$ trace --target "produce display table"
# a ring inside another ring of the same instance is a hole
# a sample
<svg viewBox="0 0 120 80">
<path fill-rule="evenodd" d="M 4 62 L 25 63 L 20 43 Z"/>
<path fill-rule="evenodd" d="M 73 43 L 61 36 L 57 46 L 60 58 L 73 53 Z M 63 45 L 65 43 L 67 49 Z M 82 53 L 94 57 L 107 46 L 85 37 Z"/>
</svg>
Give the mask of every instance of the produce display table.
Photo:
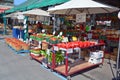
<svg viewBox="0 0 120 80">
<path fill-rule="evenodd" d="M 83 59 L 79 59 L 79 61 L 76 61 L 72 63 L 69 63 L 69 59 L 68 55 L 73 53 L 73 48 L 77 48 L 75 47 L 79 48 L 78 47 L 83 49 L 87 48 L 94 47 L 104 46 L 104 43 L 101 43 L 95 44 L 91 42 L 74 42 L 74 45 L 73 43 L 72 45 L 73 41 L 72 43 L 70 42 L 69 41 L 67 45 L 67 43 L 63 43 L 57 44 L 58 45 L 54 46 L 54 50 L 62 50 L 66 51 L 65 56 L 65 64 L 58 66 L 56 66 L 55 61 L 52 62 L 55 62 L 51 64 L 55 66 L 53 66 L 53 70 L 54 70 L 59 73 L 67 77 L 70 77 L 70 75 L 74 75 L 73 74 L 78 72 L 92 67 L 97 66 L 103 63 L 103 59 L 102 57 L 102 62 L 94 64 L 87 61 L 88 62 L 81 60 Z M 53 57 L 53 61 L 54 59 L 56 57 Z M 55 54 L 54 52 L 53 54 Z"/>
<path fill-rule="evenodd" d="M 5 38 L 5 41 L 8 46 L 18 54 L 23 53 L 29 53 L 29 50 L 30 46 L 22 41 L 19 40 L 15 38 Z"/>
<path fill-rule="evenodd" d="M 40 63 L 44 66 L 48 68 L 51 68 L 52 70 L 52 67 L 55 66 L 50 63 L 48 63 L 48 61 L 46 57 L 47 56 L 42 55 L 38 56 L 36 56 L 31 53 L 30 52 L 30 57 Z M 52 49 L 52 48 L 54 44 L 51 44 L 47 42 L 41 42 L 41 44 L 42 44 L 40 49 L 43 50 L 47 50 L 47 49 L 51 48 Z M 55 56 L 53 53 L 52 56 Z M 47 44 L 47 48 L 46 46 Z M 43 46 L 43 44 L 44 44 L 44 45 Z M 49 45 L 49 48 L 48 47 Z M 47 55 L 48 55 L 48 54 L 47 53 Z M 53 61 L 53 63 L 54 63 L 54 62 Z M 50 50 L 50 51 L 51 51 L 51 50 Z"/>
<path fill-rule="evenodd" d="M 46 57 L 44 56 L 35 56 L 32 54 L 30 54 L 31 58 L 41 63 L 42 63 L 42 60 Z"/>
<path fill-rule="evenodd" d="M 79 51 L 79 54 L 81 54 L 80 49 L 86 49 L 94 47 L 97 47 L 104 46 L 104 43 L 97 43 L 89 41 L 83 41 L 85 42 L 80 41 L 76 41 L 74 42 L 60 43 L 56 44 L 52 44 L 48 42 L 41 42 L 41 44 L 49 44 L 47 45 L 51 46 L 51 50 L 49 51 L 52 51 L 52 59 L 51 63 L 45 61 L 43 60 L 48 59 L 44 56 L 35 56 L 32 54 L 30 54 L 31 58 L 39 62 L 43 65 L 44 65 L 44 67 L 50 68 L 50 69 L 63 75 L 66 77 L 68 77 L 72 75 L 73 75 L 73 74 L 86 69 L 91 68 L 95 66 L 97 66 L 101 64 L 102 64 L 103 61 L 99 63 L 95 64 L 91 63 L 87 61 L 82 61 L 84 60 L 80 59 L 82 57 L 78 57 L 79 61 L 77 61 L 77 65 L 75 61 L 73 63 L 69 63 L 69 59 L 70 59 L 68 55 L 70 54 L 74 54 L 73 51 L 76 47 Z M 59 50 L 65 51 L 64 55 L 63 59 L 64 57 L 64 63 L 63 63 L 60 65 L 59 66 L 57 62 L 56 64 L 56 60 L 57 56 L 56 51 L 60 51 Z M 45 50 L 48 49 L 50 48 L 45 48 Z M 42 50 L 42 47 L 41 48 Z"/>
</svg>

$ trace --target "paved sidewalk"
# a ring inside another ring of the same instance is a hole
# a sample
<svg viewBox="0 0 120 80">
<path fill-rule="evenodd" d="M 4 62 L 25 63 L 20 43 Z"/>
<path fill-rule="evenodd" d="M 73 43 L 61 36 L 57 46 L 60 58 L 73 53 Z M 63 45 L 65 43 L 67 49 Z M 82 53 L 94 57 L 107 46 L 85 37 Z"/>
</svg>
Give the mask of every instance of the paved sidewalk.
<svg viewBox="0 0 120 80">
<path fill-rule="evenodd" d="M 59 76 L 57 76 L 59 75 L 48 70 L 43 68 L 39 63 L 33 60 L 30 60 L 30 58 L 28 54 L 25 55 L 27 56 L 23 56 L 16 54 L 15 53 L 15 52 L 9 48 L 8 47 L 5 43 L 4 41 L 4 37 L 8 37 L 6 36 L 2 36 L 2 37 L 0 36 L 1 37 L 0 40 L 0 80 L 64 80 L 64 78 Z M 82 73 L 80 73 L 76 75 L 71 78 L 73 80 L 112 80 L 115 76 L 115 70 L 114 66 L 115 62 L 114 61 L 110 61 L 111 64 L 108 64 L 109 60 L 105 60 L 105 61 L 103 65 L 104 66 L 97 67 L 93 69 L 86 71 Z M 10 35 L 9 37 L 11 37 Z"/>
</svg>

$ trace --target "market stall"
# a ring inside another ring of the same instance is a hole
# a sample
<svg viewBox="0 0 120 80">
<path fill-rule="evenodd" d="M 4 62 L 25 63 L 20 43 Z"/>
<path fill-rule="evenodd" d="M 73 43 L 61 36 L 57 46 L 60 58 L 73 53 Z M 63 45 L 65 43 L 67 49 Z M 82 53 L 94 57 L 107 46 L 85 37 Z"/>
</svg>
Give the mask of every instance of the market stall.
<svg viewBox="0 0 120 80">
<path fill-rule="evenodd" d="M 94 26 L 92 28 L 96 25 L 97 22 L 95 20 L 96 15 L 91 15 L 93 14 L 104 13 L 102 14 L 108 13 L 115 12 L 113 11 L 117 11 L 120 9 L 106 5 L 90 0 L 81 1 L 79 0 L 73 1 L 75 0 L 71 0 L 67 2 L 63 4 L 56 6 L 55 7 L 48 10 L 51 14 L 56 14 L 58 17 L 58 15 L 73 16 L 75 15 L 76 17 L 76 19 L 75 19 L 78 24 L 77 29 L 81 29 L 78 31 L 80 31 L 78 35 L 81 37 L 83 36 L 83 39 L 81 40 L 86 40 L 84 41 L 91 39 L 103 40 L 104 42 L 105 38 L 106 37 L 107 38 L 111 37 L 108 35 L 106 36 L 103 33 L 102 31 L 99 35 L 98 31 L 96 31 L 97 34 L 94 33 L 95 30 L 94 29 L 92 33 L 92 29 L 89 31 L 90 26 Z M 64 65 L 64 68 L 63 66 L 56 67 L 55 70 L 62 74 L 66 76 L 71 75 L 71 74 L 80 70 L 83 70 L 77 67 L 78 69 L 79 70 L 75 70 L 73 67 L 74 71 L 72 71 L 72 68 L 70 72 L 68 72 L 68 64 L 67 61 L 68 63 L 68 59 L 66 59 L 66 65 Z M 106 18 L 105 25 L 107 22 L 107 25 L 109 25 L 110 19 Z M 118 41 L 118 37 L 116 36 L 114 39 L 112 36 L 112 39 Z M 68 58 L 68 54 L 67 53 L 65 57 Z M 92 66 L 88 64 L 88 65 L 87 69 L 90 66 Z M 74 16 L 72 20 L 74 21 Z M 78 4 L 80 3 L 82 2 L 82 4 Z M 90 34 L 94 34 L 93 36 Z M 65 67 L 65 66 L 67 65 L 67 67 Z M 103 37 L 103 36 L 105 36 L 105 37 Z M 83 69 L 85 69 L 84 67 Z M 87 22 L 88 21 L 90 22 Z M 97 29 L 97 26 L 96 27 Z M 119 34 L 118 35 L 119 37 Z"/>
<path fill-rule="evenodd" d="M 61 5 L 55 6 L 55 7 L 48 10 L 51 14 L 62 15 L 60 14 L 67 16 L 73 16 L 72 20 L 76 21 L 77 24 L 78 22 L 77 28 L 78 32 L 72 26 L 72 29 L 70 30 L 68 29 L 66 30 L 72 33 L 69 33 L 73 35 L 74 33 L 80 36 L 80 39 L 82 36 L 82 40 L 86 38 L 91 37 L 93 39 L 98 39 L 103 40 L 108 43 L 106 45 L 107 50 L 112 50 L 109 47 L 108 49 L 109 46 L 113 48 L 116 48 L 118 46 L 117 41 L 118 43 L 119 30 L 118 26 L 119 22 L 116 16 L 114 15 L 118 15 L 116 13 L 110 14 L 106 14 L 108 13 L 115 12 L 113 11 L 118 11 L 119 9 L 114 7 L 102 4 L 91 0 L 87 0 L 83 1 L 78 0 L 76 1 L 72 0 L 70 1 L 65 3 Z M 110 52 L 110 51 L 108 51 L 109 55 L 112 56 Z M 83 28 L 81 30 L 80 28 L 82 24 Z M 76 16 L 76 20 L 73 19 L 75 19 L 74 16 Z M 91 26 L 91 30 L 87 30 L 90 28 Z M 81 2 L 82 2 L 82 4 L 78 4 Z M 87 14 L 86 15 L 83 16 L 83 14 Z M 113 53 L 114 57 L 116 56 Z M 85 18 L 83 17 L 85 16 L 87 17 Z M 112 58 L 112 59 L 116 61 L 116 60 Z M 88 35 L 89 33 L 90 35 L 90 36 Z M 113 51 L 113 50 L 111 51 L 112 53 Z M 99 14 L 102 13 L 104 14 Z M 87 19 L 85 20 L 83 19 Z M 115 54 L 117 54 L 116 52 Z"/>
</svg>

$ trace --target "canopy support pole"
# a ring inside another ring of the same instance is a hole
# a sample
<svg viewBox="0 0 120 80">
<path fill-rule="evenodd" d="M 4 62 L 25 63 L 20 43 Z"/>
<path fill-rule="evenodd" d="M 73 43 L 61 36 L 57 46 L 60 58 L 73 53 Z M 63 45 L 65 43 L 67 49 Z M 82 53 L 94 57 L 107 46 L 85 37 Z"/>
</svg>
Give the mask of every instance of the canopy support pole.
<svg viewBox="0 0 120 80">
<path fill-rule="evenodd" d="M 117 62 L 117 69 L 116 76 L 116 80 L 119 80 L 120 78 L 120 35 L 119 37 L 119 42 L 118 49 Z"/>
<path fill-rule="evenodd" d="M 54 17 L 53 21 L 54 19 L 53 26 L 53 31 L 56 31 L 56 20 L 55 15 L 54 13 Z"/>
<path fill-rule="evenodd" d="M 24 32 L 24 40 L 25 42 L 28 38 L 28 27 L 27 23 L 28 19 L 28 16 L 25 16 L 24 21 L 24 29 L 25 27 Z"/>
<path fill-rule="evenodd" d="M 4 17 L 6 14 L 4 12 L 3 17 L 4 27 L 3 31 L 4 29 L 3 34 L 4 36 L 6 33 L 6 23 L 7 25 L 6 17 Z"/>
</svg>

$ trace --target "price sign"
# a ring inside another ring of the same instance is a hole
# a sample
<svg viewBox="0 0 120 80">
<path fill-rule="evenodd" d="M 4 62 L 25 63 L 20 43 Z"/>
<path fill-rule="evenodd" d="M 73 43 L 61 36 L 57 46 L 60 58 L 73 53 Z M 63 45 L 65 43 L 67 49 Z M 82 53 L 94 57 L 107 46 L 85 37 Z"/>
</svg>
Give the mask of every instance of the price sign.
<svg viewBox="0 0 120 80">
<path fill-rule="evenodd" d="M 38 47 L 41 48 L 41 41 L 39 41 L 39 43 Z"/>
<path fill-rule="evenodd" d="M 73 53 L 73 49 L 71 48 L 72 49 L 67 49 L 67 53 Z"/>
<path fill-rule="evenodd" d="M 66 49 L 64 48 L 60 48 L 60 50 L 66 51 Z"/>
<path fill-rule="evenodd" d="M 63 32 L 60 32 L 59 35 L 62 36 Z"/>
<path fill-rule="evenodd" d="M 47 54 L 50 55 L 50 49 L 47 49 Z"/>
<path fill-rule="evenodd" d="M 32 41 L 32 38 L 30 38 L 29 41 Z"/>
<path fill-rule="evenodd" d="M 53 34 L 54 36 L 56 32 L 54 30 Z"/>
<path fill-rule="evenodd" d="M 80 13 L 82 14 L 77 14 L 76 17 L 76 22 L 78 23 L 82 22 L 86 22 L 86 13 Z"/>
<path fill-rule="evenodd" d="M 79 47 L 75 47 L 77 48 L 74 48 L 74 50 L 79 50 Z"/>
<path fill-rule="evenodd" d="M 54 50 L 57 51 L 60 49 L 56 46 L 54 46 Z"/>
</svg>

